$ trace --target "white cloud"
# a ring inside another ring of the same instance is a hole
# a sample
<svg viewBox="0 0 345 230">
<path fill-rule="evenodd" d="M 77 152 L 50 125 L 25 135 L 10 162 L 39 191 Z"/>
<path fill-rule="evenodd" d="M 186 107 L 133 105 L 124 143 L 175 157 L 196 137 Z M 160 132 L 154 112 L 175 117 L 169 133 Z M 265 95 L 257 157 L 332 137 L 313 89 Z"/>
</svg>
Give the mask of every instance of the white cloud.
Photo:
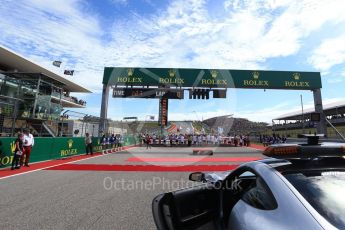
<svg viewBox="0 0 345 230">
<path fill-rule="evenodd" d="M 326 25 L 339 25 L 345 21 L 344 1 L 308 0 L 300 1 L 294 0 L 224 1 L 225 14 L 214 19 L 208 12 L 206 1 L 192 0 L 171 1 L 165 9 L 160 9 L 155 15 L 143 17 L 132 12 L 127 19 L 116 18 L 113 25 L 102 25 L 98 14 L 89 9 L 85 2 L 77 0 L 27 0 L 2 2 L 0 6 L 0 42 L 40 63 L 46 67 L 60 73 L 64 68 L 75 69 L 75 76 L 68 78 L 96 92 L 100 92 L 104 66 L 185 67 L 248 69 L 267 69 L 266 59 L 291 56 L 300 52 L 306 38 Z M 314 51 L 312 56 L 308 61 L 317 68 L 326 71 L 345 60 L 345 36 L 326 40 Z M 273 118 L 300 106 L 282 105 L 254 111 L 242 111 L 220 109 L 215 111 L 200 113 L 199 117 L 205 118 L 232 113 L 241 117 L 269 122 Z M 190 114 L 175 112 L 170 115 L 177 120 L 190 120 Z M 61 69 L 54 68 L 51 63 L 55 58 L 64 61 Z M 86 113 L 98 115 L 100 108 L 96 106 L 87 108 Z M 109 111 L 109 117 L 118 118 L 122 110 Z M 121 5 L 128 1 L 122 0 L 113 0 Z"/>
<path fill-rule="evenodd" d="M 228 11 L 221 19 L 210 17 L 203 1 L 175 1 L 162 13 L 150 19 L 137 17 L 136 22 L 132 22 L 131 26 L 123 25 L 114 33 L 114 37 L 121 37 L 120 41 L 126 43 L 128 48 L 120 49 L 122 60 L 126 63 L 138 63 L 151 66 L 167 66 L 223 68 L 266 68 L 264 62 L 269 58 L 274 58 L 296 54 L 301 48 L 303 39 L 319 29 L 328 22 L 339 23 L 345 20 L 341 9 L 343 5 L 338 0 L 331 3 L 324 1 L 231 1 L 232 7 L 228 3 L 227 7 L 235 10 Z M 116 48 L 121 43 L 115 42 Z M 139 52 L 130 52 L 134 50 Z"/>
<path fill-rule="evenodd" d="M 0 6 L 1 21 L 0 26 L 2 33 L 0 41 L 44 64 L 47 68 L 52 68 L 50 64 L 53 59 L 62 59 L 68 68 L 74 68 L 76 73 L 73 79 L 77 82 L 95 91 L 99 92 L 101 88 L 101 82 L 104 66 L 139 66 L 224 68 L 265 69 L 265 59 L 292 55 L 298 52 L 301 47 L 301 40 L 320 28 L 324 24 L 330 21 L 335 24 L 345 21 L 344 6 L 343 1 L 313 1 L 309 0 L 301 1 L 275 1 L 225 1 L 224 5 L 228 10 L 223 17 L 211 18 L 206 7 L 206 1 L 192 0 L 185 1 L 181 0 L 172 2 L 164 9 L 154 16 L 144 18 L 134 13 L 129 18 L 116 20 L 110 30 L 104 30 L 96 13 L 89 10 L 85 2 L 78 1 L 60 0 L 47 1 L 41 0 L 30 0 L 28 1 L 14 1 L 6 2 Z M 311 63 L 326 68 L 334 62 L 342 61 L 343 57 L 338 51 L 338 58 L 329 59 L 329 64 L 318 64 L 317 59 Z M 316 54 L 321 54 L 330 46 L 326 44 Z M 111 0 L 117 2 L 127 2 L 124 0 Z M 109 37 L 105 43 L 103 36 Z"/>
<path fill-rule="evenodd" d="M 339 64 L 344 63 L 345 59 L 345 34 L 343 34 L 343 35 L 325 40 L 321 43 L 319 47 L 314 50 L 312 55 L 309 60 L 309 61 L 314 67 L 323 71 L 327 71 L 332 67 L 335 65 Z"/>
<path fill-rule="evenodd" d="M 55 72 L 62 73 L 63 69 L 59 69 L 53 68 L 51 64 L 54 59 L 67 60 L 62 64 L 69 68 L 80 67 L 73 63 L 78 63 L 81 68 L 76 69 L 76 74 L 73 78 L 75 81 L 93 90 L 99 88 L 99 84 L 96 88 L 94 83 L 90 82 L 96 66 L 100 66 L 97 69 L 97 75 L 101 74 L 102 69 L 100 64 L 96 64 L 95 58 L 100 57 L 102 53 L 102 46 L 100 38 L 103 33 L 96 17 L 83 12 L 83 6 L 78 1 L 60 0 L 47 1 L 41 0 L 31 0 L 29 1 L 11 1 L 11 4 L 2 4 L 0 7 L 0 13 L 1 17 L 0 30 L 3 31 L 0 41 L 11 46 L 10 48 L 14 49 L 25 56 L 29 57 Z M 98 77 L 98 82 L 100 82 L 101 77 Z"/>
</svg>

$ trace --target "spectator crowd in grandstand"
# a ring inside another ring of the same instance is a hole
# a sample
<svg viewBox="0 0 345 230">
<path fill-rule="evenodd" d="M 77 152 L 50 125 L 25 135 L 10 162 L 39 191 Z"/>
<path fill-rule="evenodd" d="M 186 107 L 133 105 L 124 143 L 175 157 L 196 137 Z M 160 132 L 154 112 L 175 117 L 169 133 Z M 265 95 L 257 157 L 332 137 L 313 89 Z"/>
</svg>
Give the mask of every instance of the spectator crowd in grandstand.
<svg viewBox="0 0 345 230">
<path fill-rule="evenodd" d="M 79 99 L 74 96 L 70 96 L 70 93 L 68 92 L 63 92 L 62 99 L 70 101 L 75 103 L 78 104 L 85 106 L 86 106 L 86 101 Z M 55 90 L 54 91 L 55 93 L 59 93 L 59 91 Z"/>
</svg>

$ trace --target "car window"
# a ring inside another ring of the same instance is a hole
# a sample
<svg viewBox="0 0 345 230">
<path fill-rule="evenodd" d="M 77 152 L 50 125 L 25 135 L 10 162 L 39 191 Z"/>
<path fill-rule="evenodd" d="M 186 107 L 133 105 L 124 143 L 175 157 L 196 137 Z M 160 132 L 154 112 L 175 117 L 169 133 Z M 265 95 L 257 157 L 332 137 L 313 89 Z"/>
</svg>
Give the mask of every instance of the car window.
<svg viewBox="0 0 345 230">
<path fill-rule="evenodd" d="M 272 210 L 277 208 L 277 203 L 272 193 L 262 178 L 254 174 L 250 174 L 252 175 L 251 177 L 252 181 L 250 185 L 246 188 L 244 193 L 243 194 L 241 199 L 248 204 L 254 207 L 255 208 L 263 210 Z"/>
<path fill-rule="evenodd" d="M 344 196 L 345 192 L 345 172 L 319 172 L 317 173 L 313 172 L 311 173 L 302 173 L 290 174 L 284 175 L 288 180 L 299 192 L 313 207 L 333 225 L 340 229 L 345 229 L 345 200 Z"/>
<path fill-rule="evenodd" d="M 240 176 L 239 174 L 239 178 L 248 177 L 255 177 L 257 176 L 253 173 L 249 171 L 247 171 L 243 172 Z"/>
</svg>

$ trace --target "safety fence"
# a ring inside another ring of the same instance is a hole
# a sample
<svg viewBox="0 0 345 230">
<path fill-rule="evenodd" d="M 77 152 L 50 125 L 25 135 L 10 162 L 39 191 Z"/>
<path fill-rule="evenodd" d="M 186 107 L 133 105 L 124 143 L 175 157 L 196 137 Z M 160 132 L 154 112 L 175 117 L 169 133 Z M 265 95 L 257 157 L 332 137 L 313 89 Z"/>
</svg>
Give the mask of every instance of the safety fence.
<svg viewBox="0 0 345 230">
<path fill-rule="evenodd" d="M 82 154 L 85 154 L 86 150 L 85 145 L 84 138 L 80 137 L 57 137 L 53 138 L 47 137 L 36 137 L 34 146 L 31 151 L 30 160 L 31 163 L 36 162 L 57 159 L 74 156 Z M 15 142 L 16 138 L 5 137 L 0 139 L 0 169 L 11 165 L 13 159 L 15 147 Z M 133 145 L 137 143 L 136 139 L 132 136 L 124 136 L 121 144 L 124 146 Z M 102 151 L 102 147 L 100 142 L 100 138 L 93 137 L 93 151 L 98 152 Z"/>
</svg>

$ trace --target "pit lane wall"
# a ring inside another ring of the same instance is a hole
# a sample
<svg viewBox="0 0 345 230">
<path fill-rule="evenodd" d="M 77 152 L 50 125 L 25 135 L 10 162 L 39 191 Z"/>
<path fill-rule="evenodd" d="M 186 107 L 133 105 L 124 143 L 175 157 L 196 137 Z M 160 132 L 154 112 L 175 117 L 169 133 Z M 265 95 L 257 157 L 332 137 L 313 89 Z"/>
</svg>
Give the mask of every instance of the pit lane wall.
<svg viewBox="0 0 345 230">
<path fill-rule="evenodd" d="M 85 154 L 85 146 L 83 137 L 57 137 L 53 138 L 41 137 L 36 137 L 34 146 L 31 153 L 30 159 L 30 163 L 49 160 L 58 159 L 66 157 L 74 156 L 82 154 Z M 13 154 L 15 147 L 15 138 L 8 137 L 10 138 L 4 137 L 6 138 L 0 138 L 0 168 L 7 167 L 11 165 L 13 158 Z M 136 144 L 136 139 L 132 136 L 124 136 L 122 146 L 126 146 Z M 102 146 L 100 144 L 100 138 L 93 137 L 93 151 L 98 152 L 102 150 Z"/>
</svg>

